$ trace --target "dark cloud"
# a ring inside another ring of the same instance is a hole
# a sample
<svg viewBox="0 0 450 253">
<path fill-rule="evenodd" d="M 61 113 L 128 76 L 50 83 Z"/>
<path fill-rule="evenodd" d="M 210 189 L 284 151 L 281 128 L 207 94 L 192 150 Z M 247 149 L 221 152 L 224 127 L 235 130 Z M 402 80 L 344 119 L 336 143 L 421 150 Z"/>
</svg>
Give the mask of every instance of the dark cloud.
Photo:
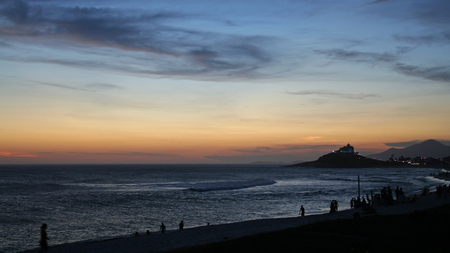
<svg viewBox="0 0 450 253">
<path fill-rule="evenodd" d="M 1 40 L 0 41 L 0 46 L 3 47 L 12 47 L 12 45 Z"/>
<path fill-rule="evenodd" d="M 357 94 L 343 93 L 331 91 L 323 90 L 310 90 L 308 91 L 288 92 L 287 93 L 287 94 L 294 95 L 319 95 L 332 96 L 350 99 L 358 99 L 362 100 L 363 99 L 376 97 L 380 97 L 380 95 L 378 94 L 365 94 L 361 93 Z"/>
<path fill-rule="evenodd" d="M 275 149 L 268 147 L 257 147 L 257 148 L 249 150 L 244 150 L 234 149 L 233 151 L 237 152 L 248 153 L 263 153 L 269 151 L 274 151 Z"/>
<path fill-rule="evenodd" d="M 86 92 L 95 92 L 108 90 L 117 89 L 124 89 L 121 87 L 116 85 L 104 83 L 99 83 L 83 85 L 82 87 L 75 87 L 67 85 L 57 84 L 53 83 L 36 81 L 32 81 L 32 82 L 47 86 L 59 88 L 69 90 L 81 91 Z"/>
<path fill-rule="evenodd" d="M 63 89 L 71 90 L 82 91 L 89 91 L 86 89 L 75 87 L 70 86 L 66 85 L 57 84 L 45 82 L 33 81 L 36 83 L 48 86 L 55 87 Z"/>
<path fill-rule="evenodd" d="M 377 1 L 372 1 L 368 3 L 364 4 L 365 5 L 378 4 L 392 1 L 394 0 L 375 0 Z"/>
<path fill-rule="evenodd" d="M 233 151 L 241 153 L 258 153 L 279 152 L 289 151 L 300 150 L 318 150 L 325 149 L 336 148 L 336 145 L 280 145 L 282 146 L 272 147 L 257 147 L 253 149 L 242 149 L 238 150 L 238 149 L 233 150 Z"/>
<path fill-rule="evenodd" d="M 412 65 L 408 65 L 398 62 L 400 59 L 400 55 L 406 53 L 413 49 L 408 47 L 397 47 L 397 54 L 385 53 L 381 54 L 377 53 L 372 53 L 353 51 L 347 51 L 339 49 L 327 50 L 314 50 L 315 53 L 327 55 L 328 58 L 338 60 L 353 62 L 361 62 L 374 64 L 379 63 L 383 63 L 387 64 L 396 72 L 406 75 L 413 76 L 435 81 L 446 82 L 450 82 L 450 66 L 422 67 Z M 358 95 L 350 94 L 343 94 L 326 91 L 304 91 L 302 92 L 292 92 L 288 94 L 297 95 L 310 95 L 314 94 L 321 95 L 331 95 L 357 99 L 362 99 L 368 97 L 378 96 L 374 94 L 362 94 Z"/>
<path fill-rule="evenodd" d="M 74 45 L 96 48 L 100 51 L 106 48 L 112 48 L 132 52 L 142 52 L 141 59 L 145 57 L 151 62 L 158 62 L 162 56 L 169 62 L 166 68 L 155 69 L 149 68 L 136 71 L 142 73 L 173 74 L 194 75 L 198 74 L 225 75 L 244 75 L 255 71 L 271 61 L 269 54 L 261 47 L 273 38 L 253 36 L 239 36 L 181 28 L 168 25 L 174 21 L 182 22 L 194 17 L 180 13 L 159 11 L 125 10 L 101 8 L 61 7 L 50 5 L 40 5 L 32 4 L 19 0 L 0 2 L 0 18 L 10 21 L 0 26 L 0 37 L 27 42 L 40 43 L 52 42 L 53 46 L 75 49 Z M 49 59 L 47 63 L 62 64 L 69 64 L 71 60 L 55 60 Z M 103 67 L 109 67 L 106 63 Z M 79 65 L 86 67 L 90 65 Z"/>
<path fill-rule="evenodd" d="M 434 67 L 426 68 L 417 66 L 401 64 L 402 63 L 398 63 L 394 66 L 394 70 L 402 74 L 418 77 L 430 80 L 444 82 L 450 82 L 450 67 L 447 66 L 443 67 Z"/>
<path fill-rule="evenodd" d="M 47 86 L 70 90 L 83 91 L 94 92 L 102 90 L 120 89 L 124 89 L 121 87 L 116 85 L 103 83 L 99 83 L 93 84 L 83 85 L 83 87 L 75 87 L 67 85 L 58 84 L 46 82 L 34 81 L 32 82 Z"/>
<path fill-rule="evenodd" d="M 337 60 L 341 60 L 355 62 L 361 62 L 375 64 L 379 62 L 394 62 L 398 60 L 398 56 L 394 54 L 388 53 L 374 53 L 370 52 L 348 51 L 340 49 L 332 49 L 330 50 L 314 50 L 315 53 L 325 55 L 330 59 Z"/>
<path fill-rule="evenodd" d="M 205 156 L 206 159 L 215 160 L 213 161 L 224 163 L 235 163 L 239 164 L 254 163 L 260 162 L 265 163 L 293 163 L 301 159 L 301 157 L 293 155 L 286 155 L 280 154 L 282 155 L 265 155 L 243 156 Z"/>
<path fill-rule="evenodd" d="M 28 4 L 21 0 L 17 0 L 15 1 L 0 1 L 0 2 L 3 6 L 0 10 L 0 14 L 9 20 L 15 23 L 21 24 L 27 22 L 29 17 L 29 12 L 30 12 Z"/>
<path fill-rule="evenodd" d="M 405 46 L 398 46 L 396 47 L 397 49 L 397 53 L 398 55 L 403 54 L 405 54 L 411 51 L 412 49 L 413 51 L 413 48 Z"/>
<path fill-rule="evenodd" d="M 66 154 L 76 155 L 91 156 L 119 156 L 123 157 L 124 156 L 128 156 L 132 157 L 135 156 L 154 157 L 180 157 L 177 155 L 173 154 L 159 153 L 139 152 L 112 152 L 96 153 L 76 152 L 67 152 Z"/>
<path fill-rule="evenodd" d="M 339 145 L 281 145 L 273 147 L 257 147 L 253 149 L 244 149 L 234 150 L 232 151 L 240 153 L 240 155 L 230 156 L 221 156 L 217 155 L 213 156 L 205 156 L 205 158 L 210 159 L 221 162 L 228 163 L 242 163 L 263 162 L 267 162 L 278 163 L 276 162 L 290 163 L 299 162 L 303 160 L 313 160 L 322 155 L 338 148 L 339 148 Z M 294 155 L 281 152 L 289 152 L 294 151 L 291 153 L 302 153 Z M 255 153 L 252 155 L 247 155 L 250 153 Z"/>
<path fill-rule="evenodd" d="M 412 17 L 417 19 L 424 24 L 432 26 L 446 29 L 448 32 L 449 28 L 450 18 L 449 12 L 450 14 L 450 1 L 436 0 L 430 0 L 426 1 L 419 1 L 414 4 L 415 11 Z"/>
<path fill-rule="evenodd" d="M 426 44 L 424 45 L 441 44 L 448 45 L 450 42 L 450 32 L 443 32 L 441 33 L 437 33 L 429 35 L 408 36 L 404 36 L 397 34 L 393 35 L 394 39 L 399 40 L 397 41 L 405 42 L 417 45 L 421 45 Z"/>
<path fill-rule="evenodd" d="M 117 85 L 110 84 L 104 83 L 94 83 L 96 84 L 91 84 L 85 85 L 88 89 L 94 91 L 105 90 L 122 89 L 124 89 L 123 88 Z"/>
</svg>

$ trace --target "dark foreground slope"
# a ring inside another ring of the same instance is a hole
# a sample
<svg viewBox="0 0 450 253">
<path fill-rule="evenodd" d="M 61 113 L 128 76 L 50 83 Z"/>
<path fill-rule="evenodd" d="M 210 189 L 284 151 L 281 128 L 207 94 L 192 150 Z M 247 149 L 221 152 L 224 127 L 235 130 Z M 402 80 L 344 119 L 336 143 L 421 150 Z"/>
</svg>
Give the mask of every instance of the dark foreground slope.
<svg viewBox="0 0 450 253">
<path fill-rule="evenodd" d="M 372 216 L 343 220 L 327 221 L 276 232 L 266 233 L 218 243 L 171 251 L 175 253 L 206 252 L 226 253 L 253 252 L 387 252 L 448 252 L 448 230 L 450 226 L 450 204 L 440 207 L 403 215 Z"/>
<path fill-rule="evenodd" d="M 299 163 L 287 166 L 288 167 L 305 167 L 328 168 L 361 168 L 384 167 L 393 167 L 404 166 L 403 164 L 395 162 L 389 162 L 377 160 L 355 154 L 332 153 L 321 156 L 318 160 L 310 162 Z"/>
</svg>

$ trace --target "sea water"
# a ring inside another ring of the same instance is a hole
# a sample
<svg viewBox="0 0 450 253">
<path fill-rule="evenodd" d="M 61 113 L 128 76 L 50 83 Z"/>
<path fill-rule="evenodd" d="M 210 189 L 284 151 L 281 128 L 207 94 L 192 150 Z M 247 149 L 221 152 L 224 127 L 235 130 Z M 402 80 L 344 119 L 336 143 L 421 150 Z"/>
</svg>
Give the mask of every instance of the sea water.
<svg viewBox="0 0 450 253">
<path fill-rule="evenodd" d="M 307 215 L 328 213 L 331 200 L 338 200 L 339 210 L 350 209 L 350 199 L 358 196 L 358 174 L 360 177 L 361 195 L 369 194 L 372 189 L 376 195 L 384 186 L 401 187 L 407 193 L 416 193 L 425 187 L 431 188 L 444 183 L 433 178 L 429 174 L 441 172 L 436 169 L 412 168 L 328 169 L 282 167 L 275 165 L 33 165 L 2 165 L 0 171 L 0 252 L 14 252 L 38 247 L 41 223 L 48 223 L 49 245 L 83 241 L 99 240 L 132 234 L 137 231 L 142 233 L 149 229 L 152 233 L 158 231 L 160 223 L 164 222 L 168 230 L 176 229 L 180 221 L 184 220 L 186 228 L 206 225 L 227 223 L 257 219 L 297 216 L 301 205 L 305 207 Z"/>
</svg>

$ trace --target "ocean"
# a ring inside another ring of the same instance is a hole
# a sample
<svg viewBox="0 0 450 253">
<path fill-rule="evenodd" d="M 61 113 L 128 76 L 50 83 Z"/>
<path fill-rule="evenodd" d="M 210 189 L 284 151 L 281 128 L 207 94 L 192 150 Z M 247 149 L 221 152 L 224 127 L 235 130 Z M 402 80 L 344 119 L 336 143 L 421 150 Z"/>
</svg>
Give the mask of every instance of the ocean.
<svg viewBox="0 0 450 253">
<path fill-rule="evenodd" d="M 406 194 L 419 192 L 425 187 L 433 189 L 445 182 L 434 179 L 430 174 L 442 172 L 440 169 L 407 168 L 334 169 L 298 168 L 282 167 L 275 165 L 0 165 L 0 252 L 15 252 L 39 247 L 40 227 L 42 223 L 48 224 L 49 245 L 85 241 L 100 240 L 132 234 L 137 231 L 143 234 L 147 229 L 154 233 L 159 230 L 159 226 L 163 221 L 169 230 L 175 230 L 182 219 L 186 228 L 214 224 L 230 223 L 247 220 L 297 216 L 301 205 L 305 207 L 307 215 L 328 213 L 331 200 L 338 200 L 340 210 L 350 209 L 350 199 L 358 196 L 358 174 L 361 182 L 361 195 L 369 194 L 372 189 L 376 195 L 384 186 L 402 187 Z"/>
</svg>

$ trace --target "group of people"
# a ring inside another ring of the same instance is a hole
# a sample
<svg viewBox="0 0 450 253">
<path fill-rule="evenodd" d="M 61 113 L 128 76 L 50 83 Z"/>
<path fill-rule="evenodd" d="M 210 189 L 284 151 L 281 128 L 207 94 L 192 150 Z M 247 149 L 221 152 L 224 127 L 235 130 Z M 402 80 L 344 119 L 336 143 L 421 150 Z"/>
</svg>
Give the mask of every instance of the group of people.
<svg viewBox="0 0 450 253">
<path fill-rule="evenodd" d="M 165 233 L 166 229 L 166 227 L 164 223 L 161 223 L 160 228 L 161 233 Z M 181 222 L 179 224 L 179 230 L 183 230 L 184 228 L 184 222 L 182 219 Z"/>
<path fill-rule="evenodd" d="M 330 206 L 330 213 L 334 213 L 334 212 L 338 211 L 338 204 L 337 200 L 332 200 Z"/>
<path fill-rule="evenodd" d="M 162 222 L 160 226 L 160 230 L 158 230 L 162 233 L 165 233 L 166 231 L 166 225 Z M 184 229 L 184 221 L 182 220 L 179 224 L 179 229 L 182 230 Z M 148 230 L 146 231 L 147 235 L 150 235 L 150 231 Z M 138 236 L 138 232 L 136 232 L 135 235 Z"/>
<path fill-rule="evenodd" d="M 40 245 L 40 253 L 47 253 L 48 251 L 48 245 L 47 240 L 50 240 L 48 239 L 46 230 L 47 228 L 47 224 L 43 223 L 41 227 L 41 231 L 40 234 L 41 234 L 39 243 Z M 160 227 L 160 231 L 161 233 L 165 233 L 166 229 L 166 227 L 164 223 L 161 223 Z M 184 221 L 182 220 L 179 224 L 179 229 L 182 230 L 184 229 Z M 137 231 L 133 234 L 136 236 L 139 236 L 139 233 Z M 145 234 L 150 235 L 150 231 L 148 229 Z"/>
<path fill-rule="evenodd" d="M 370 200 L 368 196 L 367 197 L 367 201 L 365 197 L 359 198 L 361 197 L 353 198 L 351 199 L 350 204 L 351 209 L 362 207 L 367 207 L 365 206 L 370 205 Z"/>
<path fill-rule="evenodd" d="M 330 206 L 330 213 L 332 213 L 338 211 L 338 204 L 337 200 L 332 200 Z M 305 209 L 303 205 L 302 204 L 299 211 L 299 215 L 304 216 L 305 216 Z"/>
<path fill-rule="evenodd" d="M 438 198 L 439 198 L 443 195 L 445 197 L 447 197 L 448 193 L 450 189 L 450 186 L 447 186 L 445 183 L 444 185 L 438 186 L 436 188 L 436 193 Z"/>
</svg>

